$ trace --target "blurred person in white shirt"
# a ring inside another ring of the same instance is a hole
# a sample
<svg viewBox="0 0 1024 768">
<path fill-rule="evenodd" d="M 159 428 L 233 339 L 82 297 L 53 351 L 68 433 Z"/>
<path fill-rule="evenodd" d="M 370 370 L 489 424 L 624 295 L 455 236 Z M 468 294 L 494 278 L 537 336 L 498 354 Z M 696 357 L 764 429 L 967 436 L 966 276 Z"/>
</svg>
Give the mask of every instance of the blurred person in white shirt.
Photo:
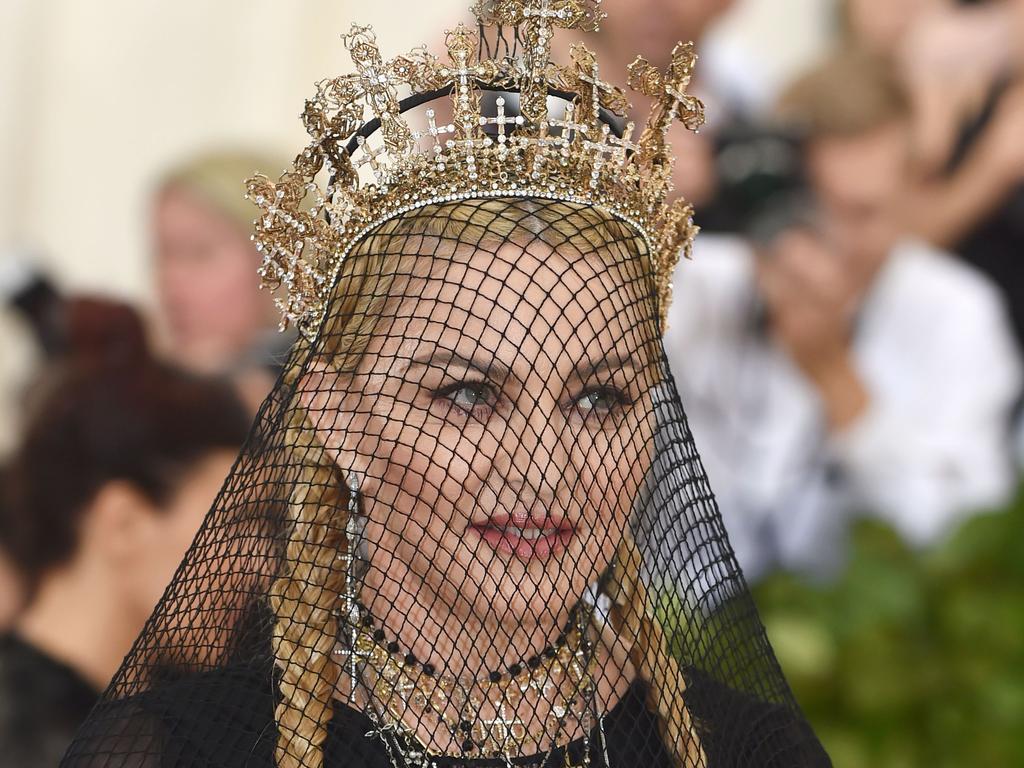
<svg viewBox="0 0 1024 768">
<path fill-rule="evenodd" d="M 845 532 L 852 515 L 869 514 L 891 523 L 909 543 L 922 548 L 938 540 L 966 516 L 1005 501 L 1015 482 L 1008 437 L 1011 413 L 1021 387 L 1021 369 L 1004 305 L 995 286 L 977 271 L 948 254 L 906 237 L 901 222 L 911 160 L 909 100 L 888 66 L 872 56 L 849 50 L 839 53 L 794 85 L 784 100 L 785 111 L 807 133 L 805 160 L 815 202 L 757 247 L 739 238 L 699 236 L 695 259 L 678 267 L 666 347 L 699 447 L 742 567 L 754 579 L 778 567 L 826 577 L 842 566 Z"/>
</svg>

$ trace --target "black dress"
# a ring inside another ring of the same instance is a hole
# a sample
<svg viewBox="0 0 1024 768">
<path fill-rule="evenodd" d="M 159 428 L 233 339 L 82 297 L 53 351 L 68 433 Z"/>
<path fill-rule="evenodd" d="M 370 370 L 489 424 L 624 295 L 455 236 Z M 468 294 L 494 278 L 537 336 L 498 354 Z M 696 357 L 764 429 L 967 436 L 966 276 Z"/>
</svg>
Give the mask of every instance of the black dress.
<svg viewBox="0 0 1024 768">
<path fill-rule="evenodd" d="M 16 635 L 9 634 L 0 637 L 0 768 L 53 768 L 57 763 L 98 698 L 98 693 L 72 669 L 39 651 Z"/>
<path fill-rule="evenodd" d="M 117 753 L 118 738 L 137 746 L 140 730 L 153 735 L 147 745 L 148 754 L 162 754 L 160 765 L 214 768 L 273 768 L 277 735 L 273 715 L 274 696 L 272 676 L 244 667 L 225 668 L 172 683 L 163 682 L 152 691 L 118 702 L 103 703 L 90 720 L 90 732 L 79 733 L 75 748 L 62 765 L 68 768 L 91 768 L 98 765 L 87 758 L 78 762 L 74 754 Z M 715 730 L 701 736 L 710 768 L 787 768 L 829 766 L 829 761 L 807 724 L 784 707 L 771 705 L 728 689 L 699 674 L 692 672 L 686 701 L 698 724 L 703 713 L 714 712 Z M 634 680 L 624 696 L 603 718 L 609 768 L 674 768 L 659 736 L 656 719 L 645 707 L 646 684 Z M 366 714 L 337 705 L 324 748 L 324 768 L 393 768 L 382 740 L 366 735 L 375 728 Z M 513 764 L 525 768 L 561 768 L 565 763 L 565 748 L 576 765 L 583 755 L 584 743 L 580 740 L 538 756 L 513 759 Z M 445 768 L 490 768 L 506 765 L 502 760 L 438 758 L 432 764 Z M 596 733 L 591 738 L 591 764 L 597 768 L 607 765 Z M 116 724 L 118 733 L 104 730 L 104 723 Z M 730 723 L 742 724 L 743 732 L 729 727 Z"/>
</svg>

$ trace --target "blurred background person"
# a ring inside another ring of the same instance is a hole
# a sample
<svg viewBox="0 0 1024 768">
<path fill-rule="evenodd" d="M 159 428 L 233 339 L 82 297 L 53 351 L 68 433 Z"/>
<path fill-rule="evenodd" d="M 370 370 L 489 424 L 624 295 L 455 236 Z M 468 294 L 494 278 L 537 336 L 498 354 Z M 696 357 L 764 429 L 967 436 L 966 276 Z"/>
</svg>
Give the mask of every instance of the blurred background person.
<svg viewBox="0 0 1024 768">
<path fill-rule="evenodd" d="M 254 214 L 253 205 L 245 199 L 242 181 L 259 168 L 284 168 L 283 161 L 252 153 L 224 151 L 201 154 L 169 171 L 158 185 L 152 212 L 159 327 L 166 339 L 166 353 L 170 360 L 191 370 L 227 374 L 235 377 L 254 406 L 262 401 L 294 337 L 277 331 L 280 315 L 268 293 L 260 290 L 256 272 L 262 260 L 250 239 Z"/>
<path fill-rule="evenodd" d="M 28 599 L 9 632 L 0 638 L 0 765 L 23 768 L 55 766 L 76 728 L 112 675 L 162 593 L 224 479 L 248 430 L 249 416 L 231 386 L 159 363 L 149 355 L 140 317 L 126 305 L 96 300 L 69 301 L 67 354 L 45 372 L 33 397 L 27 429 L 5 475 L 0 535 L 11 562 L 24 582 Z"/>
<path fill-rule="evenodd" d="M 818 575 L 835 575 L 841 566 L 845 531 L 851 515 L 862 512 L 886 520 L 917 548 L 937 542 L 968 514 L 1005 501 L 1015 482 L 1008 442 L 1010 413 L 1021 385 L 1021 370 L 1001 296 L 986 276 L 948 255 L 909 237 L 902 227 L 911 158 L 911 108 L 907 94 L 883 58 L 845 48 L 795 84 L 783 100 L 784 114 L 806 134 L 805 159 L 811 200 L 770 205 L 753 229 L 760 244 L 750 247 L 742 238 L 698 238 L 696 259 L 679 267 L 666 347 L 732 541 L 747 575 L 755 579 L 778 566 Z"/>
<path fill-rule="evenodd" d="M 0 307 L 9 309 L 21 321 L 33 343 L 26 346 L 38 348 L 42 358 L 58 355 L 63 345 L 63 300 L 50 280 L 33 266 L 38 257 L 22 249 L 11 249 L 0 256 Z M 0 530 L 0 633 L 6 632 L 23 606 L 26 591 L 23 576 L 7 549 L 8 543 Z M 5 506 L 7 502 L 3 490 L 8 482 L 4 460 L 0 465 L 0 520 L 7 519 Z M 21 410 L 13 403 L 10 410 Z"/>
<path fill-rule="evenodd" d="M 992 277 L 1008 297 L 1019 343 L 1024 348 L 1024 266 L 1020 258 L 1024 250 L 1024 100 L 1024 3 L 1019 0 L 992 0 L 953 7 L 924 19 L 908 38 L 902 57 L 903 70 L 915 96 L 917 119 L 916 141 L 923 189 L 915 200 L 913 223 L 916 230 L 935 244 L 951 248 Z"/>
<path fill-rule="evenodd" d="M 5 544 L 0 538 L 0 633 L 7 631 L 22 608 L 25 590 L 20 572 L 5 549 Z M 5 481 L 0 472 L 0 489 Z M 0 507 L 0 518 L 7 513 Z"/>
<path fill-rule="evenodd" d="M 907 198 L 910 227 L 929 242 L 952 251 L 991 276 L 1007 297 L 1019 345 L 1024 346 L 1024 267 L 1019 256 L 1024 250 L 1024 79 L 1024 0 L 845 0 L 843 11 L 848 44 L 868 46 L 890 58 L 909 92 L 913 109 L 913 171 L 919 186 Z"/>
</svg>

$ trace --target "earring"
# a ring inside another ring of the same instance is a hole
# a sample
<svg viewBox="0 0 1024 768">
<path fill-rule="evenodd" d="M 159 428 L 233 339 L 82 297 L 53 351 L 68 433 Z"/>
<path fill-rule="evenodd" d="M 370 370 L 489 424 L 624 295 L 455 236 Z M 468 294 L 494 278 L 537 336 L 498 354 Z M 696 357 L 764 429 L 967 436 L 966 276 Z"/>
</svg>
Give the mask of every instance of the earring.
<svg viewBox="0 0 1024 768">
<path fill-rule="evenodd" d="M 357 639 L 361 618 L 358 597 L 358 583 L 365 568 L 359 555 L 360 547 L 365 521 L 360 514 L 360 491 L 358 477 L 354 472 L 347 476 L 348 499 L 345 532 L 346 545 L 344 552 L 337 554 L 345 570 L 345 581 L 344 592 L 341 596 L 343 603 L 341 613 L 346 625 L 347 665 L 351 680 L 354 686 L 357 679 Z"/>
<path fill-rule="evenodd" d="M 357 594 L 355 588 L 357 565 L 358 537 L 361 532 L 358 521 L 360 494 L 358 479 L 354 473 L 350 473 L 346 479 L 348 494 L 347 514 L 345 524 L 346 550 L 343 557 L 346 574 L 345 583 L 345 615 L 351 623 L 357 623 L 358 617 Z"/>
</svg>

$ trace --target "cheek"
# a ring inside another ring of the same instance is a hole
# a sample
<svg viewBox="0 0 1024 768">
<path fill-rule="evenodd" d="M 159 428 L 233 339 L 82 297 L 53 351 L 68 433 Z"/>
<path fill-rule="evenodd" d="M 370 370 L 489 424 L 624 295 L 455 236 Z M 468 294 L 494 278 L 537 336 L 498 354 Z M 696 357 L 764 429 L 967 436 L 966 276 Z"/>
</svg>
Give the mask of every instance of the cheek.
<svg viewBox="0 0 1024 768">
<path fill-rule="evenodd" d="M 590 529 L 586 547 L 596 565 L 603 566 L 616 548 L 628 521 L 645 476 L 645 468 L 648 461 L 645 436 L 639 424 L 633 423 L 617 431 L 597 435 L 588 444 L 579 446 L 574 462 L 579 468 L 579 487 L 587 502 L 583 517 Z"/>
<path fill-rule="evenodd" d="M 246 240 L 229 240 L 223 244 L 221 257 L 223 264 L 223 286 L 232 288 L 249 297 L 260 294 L 258 281 L 254 282 L 251 278 L 254 268 L 259 266 L 258 256 Z"/>
<path fill-rule="evenodd" d="M 213 248 L 207 268 L 203 270 L 202 280 L 205 284 L 204 294 L 207 302 L 217 304 L 219 311 L 232 318 L 249 315 L 255 305 L 255 300 L 262 295 L 263 301 L 267 300 L 265 294 L 261 294 L 258 288 L 258 282 L 252 280 L 252 274 L 258 263 L 251 251 L 240 244 L 228 241 L 219 243 Z"/>
<path fill-rule="evenodd" d="M 421 523 L 427 522 L 421 518 L 426 514 L 456 532 L 464 530 L 478 513 L 480 505 L 485 502 L 480 496 L 487 487 L 486 480 L 491 469 L 491 460 L 485 452 L 477 449 L 456 438 L 453 449 L 441 447 L 452 443 L 438 443 L 433 458 L 422 454 L 414 459 L 410 474 L 422 474 L 424 485 L 424 492 L 420 494 L 417 511 Z"/>
<path fill-rule="evenodd" d="M 481 504 L 494 450 L 488 451 L 482 428 L 471 426 L 464 430 L 413 412 L 398 413 L 398 408 L 387 417 L 371 417 L 366 423 L 367 433 L 373 438 L 361 440 L 361 451 L 370 456 L 365 475 L 366 493 L 372 500 L 368 533 L 371 542 L 379 542 L 382 550 L 401 547 L 405 552 L 404 561 L 416 558 L 428 560 L 441 550 L 456 553 L 465 529 Z"/>
</svg>

